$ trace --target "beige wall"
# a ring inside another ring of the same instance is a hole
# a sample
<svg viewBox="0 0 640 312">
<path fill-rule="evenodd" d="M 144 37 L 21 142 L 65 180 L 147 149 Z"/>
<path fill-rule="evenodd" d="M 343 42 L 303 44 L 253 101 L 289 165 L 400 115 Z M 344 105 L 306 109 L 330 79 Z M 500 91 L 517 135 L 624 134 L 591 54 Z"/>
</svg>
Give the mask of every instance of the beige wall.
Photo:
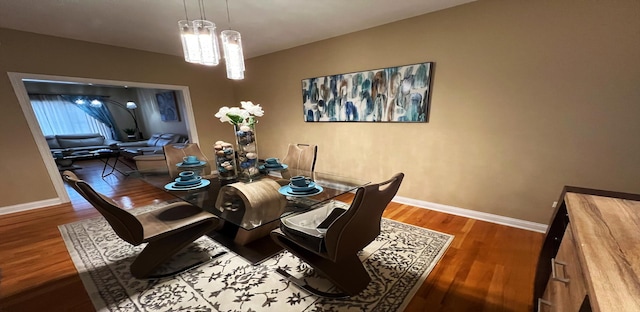
<svg viewBox="0 0 640 312">
<path fill-rule="evenodd" d="M 640 1 L 621 1 L 481 1 L 252 59 L 247 62 L 246 79 L 235 86 L 236 100 L 249 100 L 262 104 L 266 112 L 258 126 L 258 142 L 268 141 L 276 144 L 259 144 L 261 157 L 283 157 L 288 141 L 319 144 L 317 169 L 380 181 L 399 171 L 407 174 L 398 195 L 405 197 L 547 224 L 551 213 L 551 203 L 557 199 L 563 184 L 640 193 L 640 31 Z M 301 79 L 327 75 L 415 63 L 435 61 L 430 121 L 424 124 L 383 123 L 304 123 L 302 114 Z"/>
<path fill-rule="evenodd" d="M 207 156 L 212 156 L 209 146 L 219 137 L 230 139 L 232 134 L 225 126 L 215 121 L 213 116 L 219 107 L 233 102 L 233 95 L 230 81 L 225 78 L 224 66 L 213 68 L 189 64 L 179 57 L 152 53 L 33 34 L 0 28 L 0 109 L 0 173 L 5 180 L 0 189 L 0 207 L 15 205 L 55 198 L 55 192 L 6 72 L 15 72 L 138 82 L 189 86 L 200 141 Z"/>
<path fill-rule="evenodd" d="M 245 80 L 232 83 L 224 77 L 224 67 L 209 68 L 185 63 L 183 58 L 0 29 L 0 173 L 13 181 L 0 187 L 0 207 L 53 198 L 55 193 L 5 72 L 17 72 L 189 86 L 201 145 L 209 157 L 211 144 L 218 139 L 231 140 L 231 126 L 219 123 L 213 116 L 221 105 L 239 105 L 238 100 L 251 100 L 264 106 L 266 115 L 260 119 L 258 134 L 261 158 L 272 156 L 283 157 L 287 142 L 306 142 L 319 144 L 318 170 L 363 177 L 378 182 L 401 170 L 407 174 L 399 195 L 410 198 L 537 222 L 546 223 L 551 213 L 550 203 L 556 199 L 564 184 L 640 193 L 640 140 L 636 139 L 640 131 L 640 89 L 638 85 L 640 78 L 640 3 L 634 0 L 620 1 L 537 0 L 533 1 L 481 1 L 249 60 Z M 303 123 L 300 80 L 304 78 L 422 62 L 435 61 L 430 122 L 425 124 Z"/>
<path fill-rule="evenodd" d="M 187 128 L 188 128 L 185 117 L 186 115 L 185 103 L 183 103 L 183 95 L 178 91 L 175 92 L 177 106 L 179 111 L 179 121 L 165 122 L 162 121 L 159 108 L 157 104 L 156 94 L 166 92 L 168 90 L 146 89 L 138 89 L 138 99 L 148 105 L 140 106 L 137 112 L 139 120 L 142 120 L 146 126 L 143 131 L 145 138 L 149 138 L 153 133 L 175 133 L 183 135 L 186 139 L 188 137 Z"/>
</svg>

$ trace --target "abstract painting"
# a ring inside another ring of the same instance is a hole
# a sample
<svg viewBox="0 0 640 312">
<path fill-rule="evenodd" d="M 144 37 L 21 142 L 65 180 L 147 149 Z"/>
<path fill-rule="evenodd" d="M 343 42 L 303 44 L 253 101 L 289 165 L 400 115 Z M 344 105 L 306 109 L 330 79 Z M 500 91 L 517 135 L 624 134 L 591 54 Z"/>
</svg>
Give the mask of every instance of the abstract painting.
<svg viewBox="0 0 640 312">
<path fill-rule="evenodd" d="M 428 122 L 431 79 L 433 62 L 416 64 L 320 77 L 303 79 L 302 84 L 303 112 L 305 121 L 312 122 L 334 121 L 339 122 Z"/>
<path fill-rule="evenodd" d="M 170 90 L 169 92 L 165 92 L 156 94 L 156 97 L 160 115 L 162 121 L 180 121 L 179 114 L 176 101 L 175 92 Z"/>
</svg>

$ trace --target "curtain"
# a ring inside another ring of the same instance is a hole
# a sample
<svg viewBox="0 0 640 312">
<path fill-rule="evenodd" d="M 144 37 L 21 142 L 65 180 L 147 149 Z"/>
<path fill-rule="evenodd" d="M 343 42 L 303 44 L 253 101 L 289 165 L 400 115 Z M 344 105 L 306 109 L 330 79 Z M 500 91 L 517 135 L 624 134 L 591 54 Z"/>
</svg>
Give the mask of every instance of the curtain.
<svg viewBox="0 0 640 312">
<path fill-rule="evenodd" d="M 116 131 L 117 127 L 113 118 L 110 112 L 107 107 L 103 104 L 102 106 L 96 107 L 89 105 L 74 105 L 84 111 L 85 113 L 99 121 L 108 126 L 111 130 L 112 137 L 118 140 L 123 140 L 119 132 L 120 131 Z M 105 101 L 104 99 L 100 98 L 99 100 L 104 103 Z"/>
<path fill-rule="evenodd" d="M 108 139 L 114 139 L 113 132 L 113 128 L 86 113 L 75 104 L 64 99 L 64 97 L 59 95 L 30 95 L 31 104 L 37 120 L 44 135 L 67 134 L 94 133 L 100 133 Z"/>
</svg>

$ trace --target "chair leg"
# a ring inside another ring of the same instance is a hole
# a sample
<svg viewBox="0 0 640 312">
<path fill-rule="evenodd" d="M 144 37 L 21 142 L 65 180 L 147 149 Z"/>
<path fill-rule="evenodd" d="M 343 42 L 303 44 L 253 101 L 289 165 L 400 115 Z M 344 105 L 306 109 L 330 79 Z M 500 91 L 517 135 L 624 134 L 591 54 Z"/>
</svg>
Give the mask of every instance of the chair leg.
<svg viewBox="0 0 640 312">
<path fill-rule="evenodd" d="M 130 269 L 133 276 L 140 279 L 149 278 L 151 273 L 162 264 L 172 257 L 176 253 L 210 231 L 215 227 L 215 223 L 209 222 L 204 222 L 174 234 L 149 242 L 147 245 L 131 264 Z"/>
<path fill-rule="evenodd" d="M 219 257 L 227 253 L 226 251 L 221 251 L 212 256 L 210 256 L 207 258 L 184 267 L 172 272 L 167 273 L 163 274 L 152 275 L 148 275 L 145 279 L 160 279 L 173 276 L 190 270 L 197 267 L 207 263 L 218 257 Z"/>
<path fill-rule="evenodd" d="M 291 275 L 285 271 L 281 268 L 277 268 L 276 271 L 277 272 L 299 287 L 314 295 L 327 298 L 344 298 L 349 297 L 349 294 L 343 292 L 339 293 L 330 293 L 319 290 L 310 286 L 306 282 Z"/>
<path fill-rule="evenodd" d="M 350 296 L 356 295 L 366 288 L 370 282 L 371 278 L 356 254 L 340 259 L 334 262 L 323 257 L 315 253 L 301 247 L 288 239 L 284 236 L 276 235 L 272 234 L 272 238 L 286 249 L 313 267 L 318 272 L 332 282 L 338 288 Z M 304 289 L 311 288 L 300 285 Z"/>
</svg>

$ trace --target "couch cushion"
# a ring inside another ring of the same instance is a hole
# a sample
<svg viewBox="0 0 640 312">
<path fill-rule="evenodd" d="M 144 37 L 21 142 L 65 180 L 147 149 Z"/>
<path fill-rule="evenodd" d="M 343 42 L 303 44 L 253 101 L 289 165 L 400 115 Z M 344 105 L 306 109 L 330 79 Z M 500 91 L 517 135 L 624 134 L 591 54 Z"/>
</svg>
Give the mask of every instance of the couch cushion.
<svg viewBox="0 0 640 312">
<path fill-rule="evenodd" d="M 156 140 L 155 146 L 164 146 L 168 144 L 177 143 L 179 140 L 181 136 L 177 134 L 166 133 L 161 135 L 160 136 L 157 141 Z"/>
<path fill-rule="evenodd" d="M 152 134 L 152 136 L 146 141 L 147 146 L 155 146 L 156 143 L 162 134 L 158 133 L 154 134 Z"/>
<path fill-rule="evenodd" d="M 45 138 L 50 149 L 60 149 L 62 148 L 59 144 L 55 136 L 56 135 L 46 135 Z"/>
<path fill-rule="evenodd" d="M 97 134 L 88 134 L 66 135 L 56 135 L 57 140 L 59 144 L 62 148 L 78 147 L 91 146 L 100 146 L 104 145 L 105 138 L 101 135 L 96 133 Z"/>
<path fill-rule="evenodd" d="M 94 146 L 103 146 L 104 144 L 104 140 L 103 136 L 98 138 L 94 138 L 72 139 L 64 139 L 58 138 L 58 141 L 63 148 L 79 147 Z"/>
</svg>

